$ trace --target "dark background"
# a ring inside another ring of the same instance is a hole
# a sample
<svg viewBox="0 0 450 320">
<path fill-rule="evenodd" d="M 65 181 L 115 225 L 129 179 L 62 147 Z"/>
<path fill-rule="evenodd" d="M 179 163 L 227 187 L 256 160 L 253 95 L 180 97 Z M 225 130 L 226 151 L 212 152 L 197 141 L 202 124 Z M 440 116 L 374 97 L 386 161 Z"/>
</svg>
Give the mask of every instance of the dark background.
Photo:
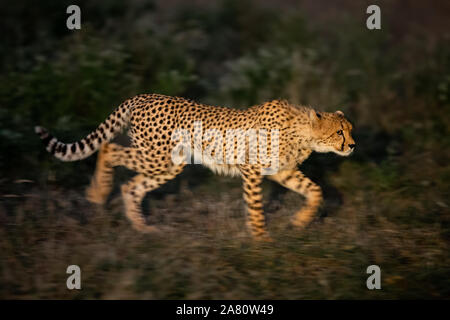
<svg viewBox="0 0 450 320">
<path fill-rule="evenodd" d="M 0 298 L 21 298 L 269 299 L 450 298 L 450 212 L 449 207 L 450 159 L 450 3 L 446 1 L 252 1 L 246 0 L 198 1 L 58 1 L 0 2 Z M 173 227 L 164 235 L 136 234 L 125 217 L 118 187 L 133 174 L 119 167 L 114 191 L 105 207 L 92 206 L 83 196 L 94 169 L 95 156 L 82 162 L 62 163 L 45 152 L 33 129 L 37 124 L 47 127 L 62 141 L 76 141 L 91 131 L 121 102 L 137 93 L 154 93 L 188 97 L 204 103 L 241 108 L 278 97 L 326 111 L 342 110 L 354 125 L 357 150 L 349 159 L 330 154 L 315 154 L 300 168 L 324 189 L 325 202 L 317 220 L 302 233 L 289 226 L 289 218 L 302 204 L 302 198 L 269 182 L 264 184 L 267 217 L 274 244 L 253 244 L 245 227 L 244 210 L 239 179 L 219 177 L 198 166 L 191 166 L 178 179 L 151 193 L 144 203 L 149 222 Z M 65 268 L 74 263 L 82 269 L 82 291 L 67 291 Z M 376 263 L 382 270 L 382 290 L 369 291 L 366 287 L 366 267 Z M 375 3 L 381 7 L 382 30 L 366 29 L 366 6 Z M 66 29 L 66 7 L 72 3 L 81 7 L 82 30 Z"/>
</svg>

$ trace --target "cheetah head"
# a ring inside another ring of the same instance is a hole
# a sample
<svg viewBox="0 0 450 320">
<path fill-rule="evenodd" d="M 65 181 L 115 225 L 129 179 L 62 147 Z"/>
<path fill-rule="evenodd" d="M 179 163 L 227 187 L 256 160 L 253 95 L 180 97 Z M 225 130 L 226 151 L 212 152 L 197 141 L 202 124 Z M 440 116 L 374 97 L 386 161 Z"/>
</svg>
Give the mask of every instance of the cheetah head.
<svg viewBox="0 0 450 320">
<path fill-rule="evenodd" d="M 317 152 L 333 152 L 342 156 L 347 156 L 351 154 L 355 147 L 355 142 L 351 134 L 352 126 L 350 122 L 344 117 L 344 113 L 341 111 L 337 111 L 333 113 L 323 112 L 317 112 L 314 110 L 310 110 L 309 115 L 311 122 L 311 133 L 312 137 L 311 144 L 312 149 Z"/>
</svg>

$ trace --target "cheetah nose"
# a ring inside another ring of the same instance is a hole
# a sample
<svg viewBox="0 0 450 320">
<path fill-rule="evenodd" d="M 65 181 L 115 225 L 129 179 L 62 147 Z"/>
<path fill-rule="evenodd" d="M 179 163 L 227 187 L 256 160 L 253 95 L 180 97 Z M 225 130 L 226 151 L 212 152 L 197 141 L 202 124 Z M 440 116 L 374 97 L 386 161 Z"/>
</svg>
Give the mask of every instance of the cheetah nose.
<svg viewBox="0 0 450 320">
<path fill-rule="evenodd" d="M 355 148 L 356 145 L 354 144 L 349 144 L 349 146 L 351 149 Z"/>
</svg>

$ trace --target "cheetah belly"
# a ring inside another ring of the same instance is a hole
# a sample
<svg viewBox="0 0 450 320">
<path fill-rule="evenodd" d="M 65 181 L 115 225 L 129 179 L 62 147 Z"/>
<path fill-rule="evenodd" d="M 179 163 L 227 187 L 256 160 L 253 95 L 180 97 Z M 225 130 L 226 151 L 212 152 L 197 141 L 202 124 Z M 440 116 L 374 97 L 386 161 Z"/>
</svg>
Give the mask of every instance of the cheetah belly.
<svg viewBox="0 0 450 320">
<path fill-rule="evenodd" d="M 221 164 L 216 162 L 218 161 L 204 154 L 202 155 L 198 155 L 197 159 L 202 159 L 202 164 L 210 169 L 215 173 L 226 176 L 239 176 L 240 172 L 238 166 L 233 164 Z"/>
<path fill-rule="evenodd" d="M 207 163 L 203 163 L 205 166 L 209 168 L 214 172 L 221 175 L 228 176 L 239 176 L 240 172 L 237 166 L 238 165 L 231 165 L 223 164 L 223 165 L 212 163 L 211 164 Z"/>
</svg>

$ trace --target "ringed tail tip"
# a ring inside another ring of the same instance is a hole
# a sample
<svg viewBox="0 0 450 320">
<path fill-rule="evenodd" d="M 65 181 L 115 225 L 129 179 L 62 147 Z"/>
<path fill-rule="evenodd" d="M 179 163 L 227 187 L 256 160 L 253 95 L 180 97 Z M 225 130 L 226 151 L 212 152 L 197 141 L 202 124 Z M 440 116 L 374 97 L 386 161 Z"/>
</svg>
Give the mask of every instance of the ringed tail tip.
<svg viewBox="0 0 450 320">
<path fill-rule="evenodd" d="M 45 138 L 44 135 L 48 134 L 48 131 L 43 127 L 39 126 L 35 126 L 34 131 L 35 129 L 35 133 L 39 135 L 41 138 Z"/>
</svg>

